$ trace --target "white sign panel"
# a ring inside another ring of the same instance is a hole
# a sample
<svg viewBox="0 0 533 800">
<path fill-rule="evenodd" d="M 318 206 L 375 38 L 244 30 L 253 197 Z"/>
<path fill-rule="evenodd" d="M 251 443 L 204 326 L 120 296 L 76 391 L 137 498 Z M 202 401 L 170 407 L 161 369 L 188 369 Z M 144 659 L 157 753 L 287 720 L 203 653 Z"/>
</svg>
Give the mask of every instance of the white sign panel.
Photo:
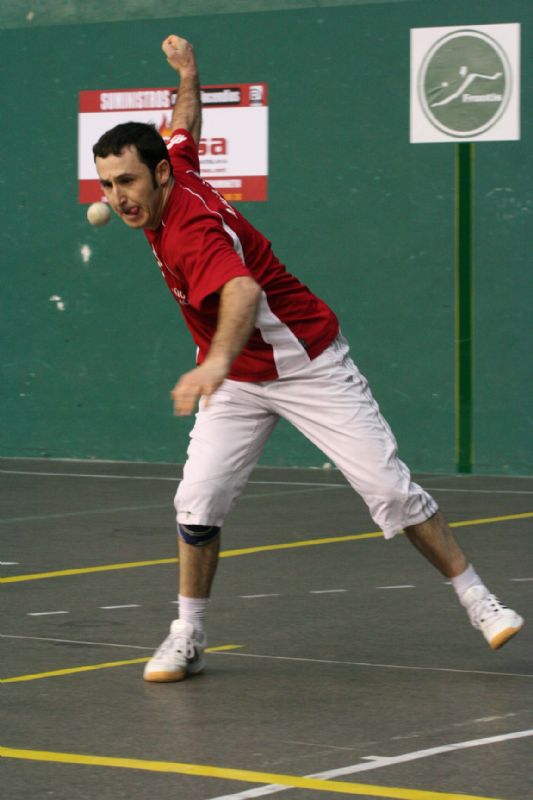
<svg viewBox="0 0 533 800">
<path fill-rule="evenodd" d="M 511 24 L 411 29 L 410 141 L 415 143 L 430 142 L 519 140 L 520 136 L 520 24 Z"/>
<path fill-rule="evenodd" d="M 202 136 L 199 146 L 201 174 L 206 180 L 230 201 L 249 200 L 266 200 L 268 167 L 268 112 L 266 83 L 202 87 Z M 80 92 L 79 101 L 78 158 L 79 198 L 81 203 L 90 203 L 101 199 L 102 193 L 94 163 L 92 146 L 104 132 L 121 123 L 131 121 L 153 124 L 165 139 L 172 133 L 170 126 L 176 91 L 170 88 L 122 90 L 93 90 Z"/>
</svg>

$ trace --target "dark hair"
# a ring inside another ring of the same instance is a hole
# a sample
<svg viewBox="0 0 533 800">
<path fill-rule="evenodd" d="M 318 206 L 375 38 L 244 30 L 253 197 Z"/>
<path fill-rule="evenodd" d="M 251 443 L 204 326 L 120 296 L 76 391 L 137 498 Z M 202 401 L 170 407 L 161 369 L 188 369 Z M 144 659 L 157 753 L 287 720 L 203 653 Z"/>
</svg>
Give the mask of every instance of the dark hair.
<svg viewBox="0 0 533 800">
<path fill-rule="evenodd" d="M 104 133 L 93 147 L 94 157 L 106 158 L 110 155 L 120 155 L 124 148 L 133 145 L 137 149 L 140 161 L 147 165 L 155 182 L 155 169 L 158 163 L 163 160 L 170 162 L 168 150 L 163 139 L 153 125 L 136 122 L 126 122 L 118 125 Z"/>
</svg>

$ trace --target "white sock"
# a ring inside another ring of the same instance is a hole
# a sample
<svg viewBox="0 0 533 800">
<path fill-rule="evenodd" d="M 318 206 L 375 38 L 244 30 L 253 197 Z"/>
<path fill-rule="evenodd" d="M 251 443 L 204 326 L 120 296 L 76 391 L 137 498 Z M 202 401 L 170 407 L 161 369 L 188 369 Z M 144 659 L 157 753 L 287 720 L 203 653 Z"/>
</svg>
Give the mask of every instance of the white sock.
<svg viewBox="0 0 533 800">
<path fill-rule="evenodd" d="M 198 633 L 204 632 L 204 621 L 209 603 L 209 598 L 191 598 L 178 595 L 179 609 L 179 619 L 190 622 Z"/>
<path fill-rule="evenodd" d="M 466 570 L 461 574 L 455 577 L 451 578 L 451 582 L 460 600 L 461 600 L 466 591 L 475 585 L 484 585 L 482 581 L 470 563 Z"/>
</svg>

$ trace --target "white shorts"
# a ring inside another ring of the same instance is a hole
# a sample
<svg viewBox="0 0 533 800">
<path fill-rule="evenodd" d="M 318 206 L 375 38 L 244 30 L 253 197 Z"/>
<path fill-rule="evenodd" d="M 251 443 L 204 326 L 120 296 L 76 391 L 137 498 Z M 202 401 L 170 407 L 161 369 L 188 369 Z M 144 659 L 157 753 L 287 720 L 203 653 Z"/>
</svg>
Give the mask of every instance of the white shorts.
<svg viewBox="0 0 533 800">
<path fill-rule="evenodd" d="M 350 358 L 348 344 L 340 335 L 322 354 L 292 376 L 261 383 L 249 383 L 226 380 L 206 405 L 202 401 L 192 430 L 183 477 L 175 498 L 178 523 L 221 526 L 257 463 L 263 448 L 280 417 L 286 419 L 324 453 L 338 468 L 366 503 L 372 517 L 388 539 L 407 527 L 426 521 L 439 509 L 434 499 L 411 479 L 409 469 L 397 456 L 397 444 L 389 426 L 382 416 L 366 381 Z"/>
</svg>

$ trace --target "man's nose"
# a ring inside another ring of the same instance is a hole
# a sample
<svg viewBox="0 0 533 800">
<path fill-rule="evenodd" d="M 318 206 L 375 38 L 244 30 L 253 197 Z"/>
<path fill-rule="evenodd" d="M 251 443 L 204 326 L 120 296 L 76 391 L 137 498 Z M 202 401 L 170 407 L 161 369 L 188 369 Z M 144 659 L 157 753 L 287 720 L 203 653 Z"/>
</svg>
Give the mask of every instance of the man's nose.
<svg viewBox="0 0 533 800">
<path fill-rule="evenodd" d="M 110 195 L 109 199 L 111 204 L 117 206 L 123 205 L 126 201 L 126 196 L 124 190 L 118 185 L 113 185 L 110 191 Z"/>
</svg>

